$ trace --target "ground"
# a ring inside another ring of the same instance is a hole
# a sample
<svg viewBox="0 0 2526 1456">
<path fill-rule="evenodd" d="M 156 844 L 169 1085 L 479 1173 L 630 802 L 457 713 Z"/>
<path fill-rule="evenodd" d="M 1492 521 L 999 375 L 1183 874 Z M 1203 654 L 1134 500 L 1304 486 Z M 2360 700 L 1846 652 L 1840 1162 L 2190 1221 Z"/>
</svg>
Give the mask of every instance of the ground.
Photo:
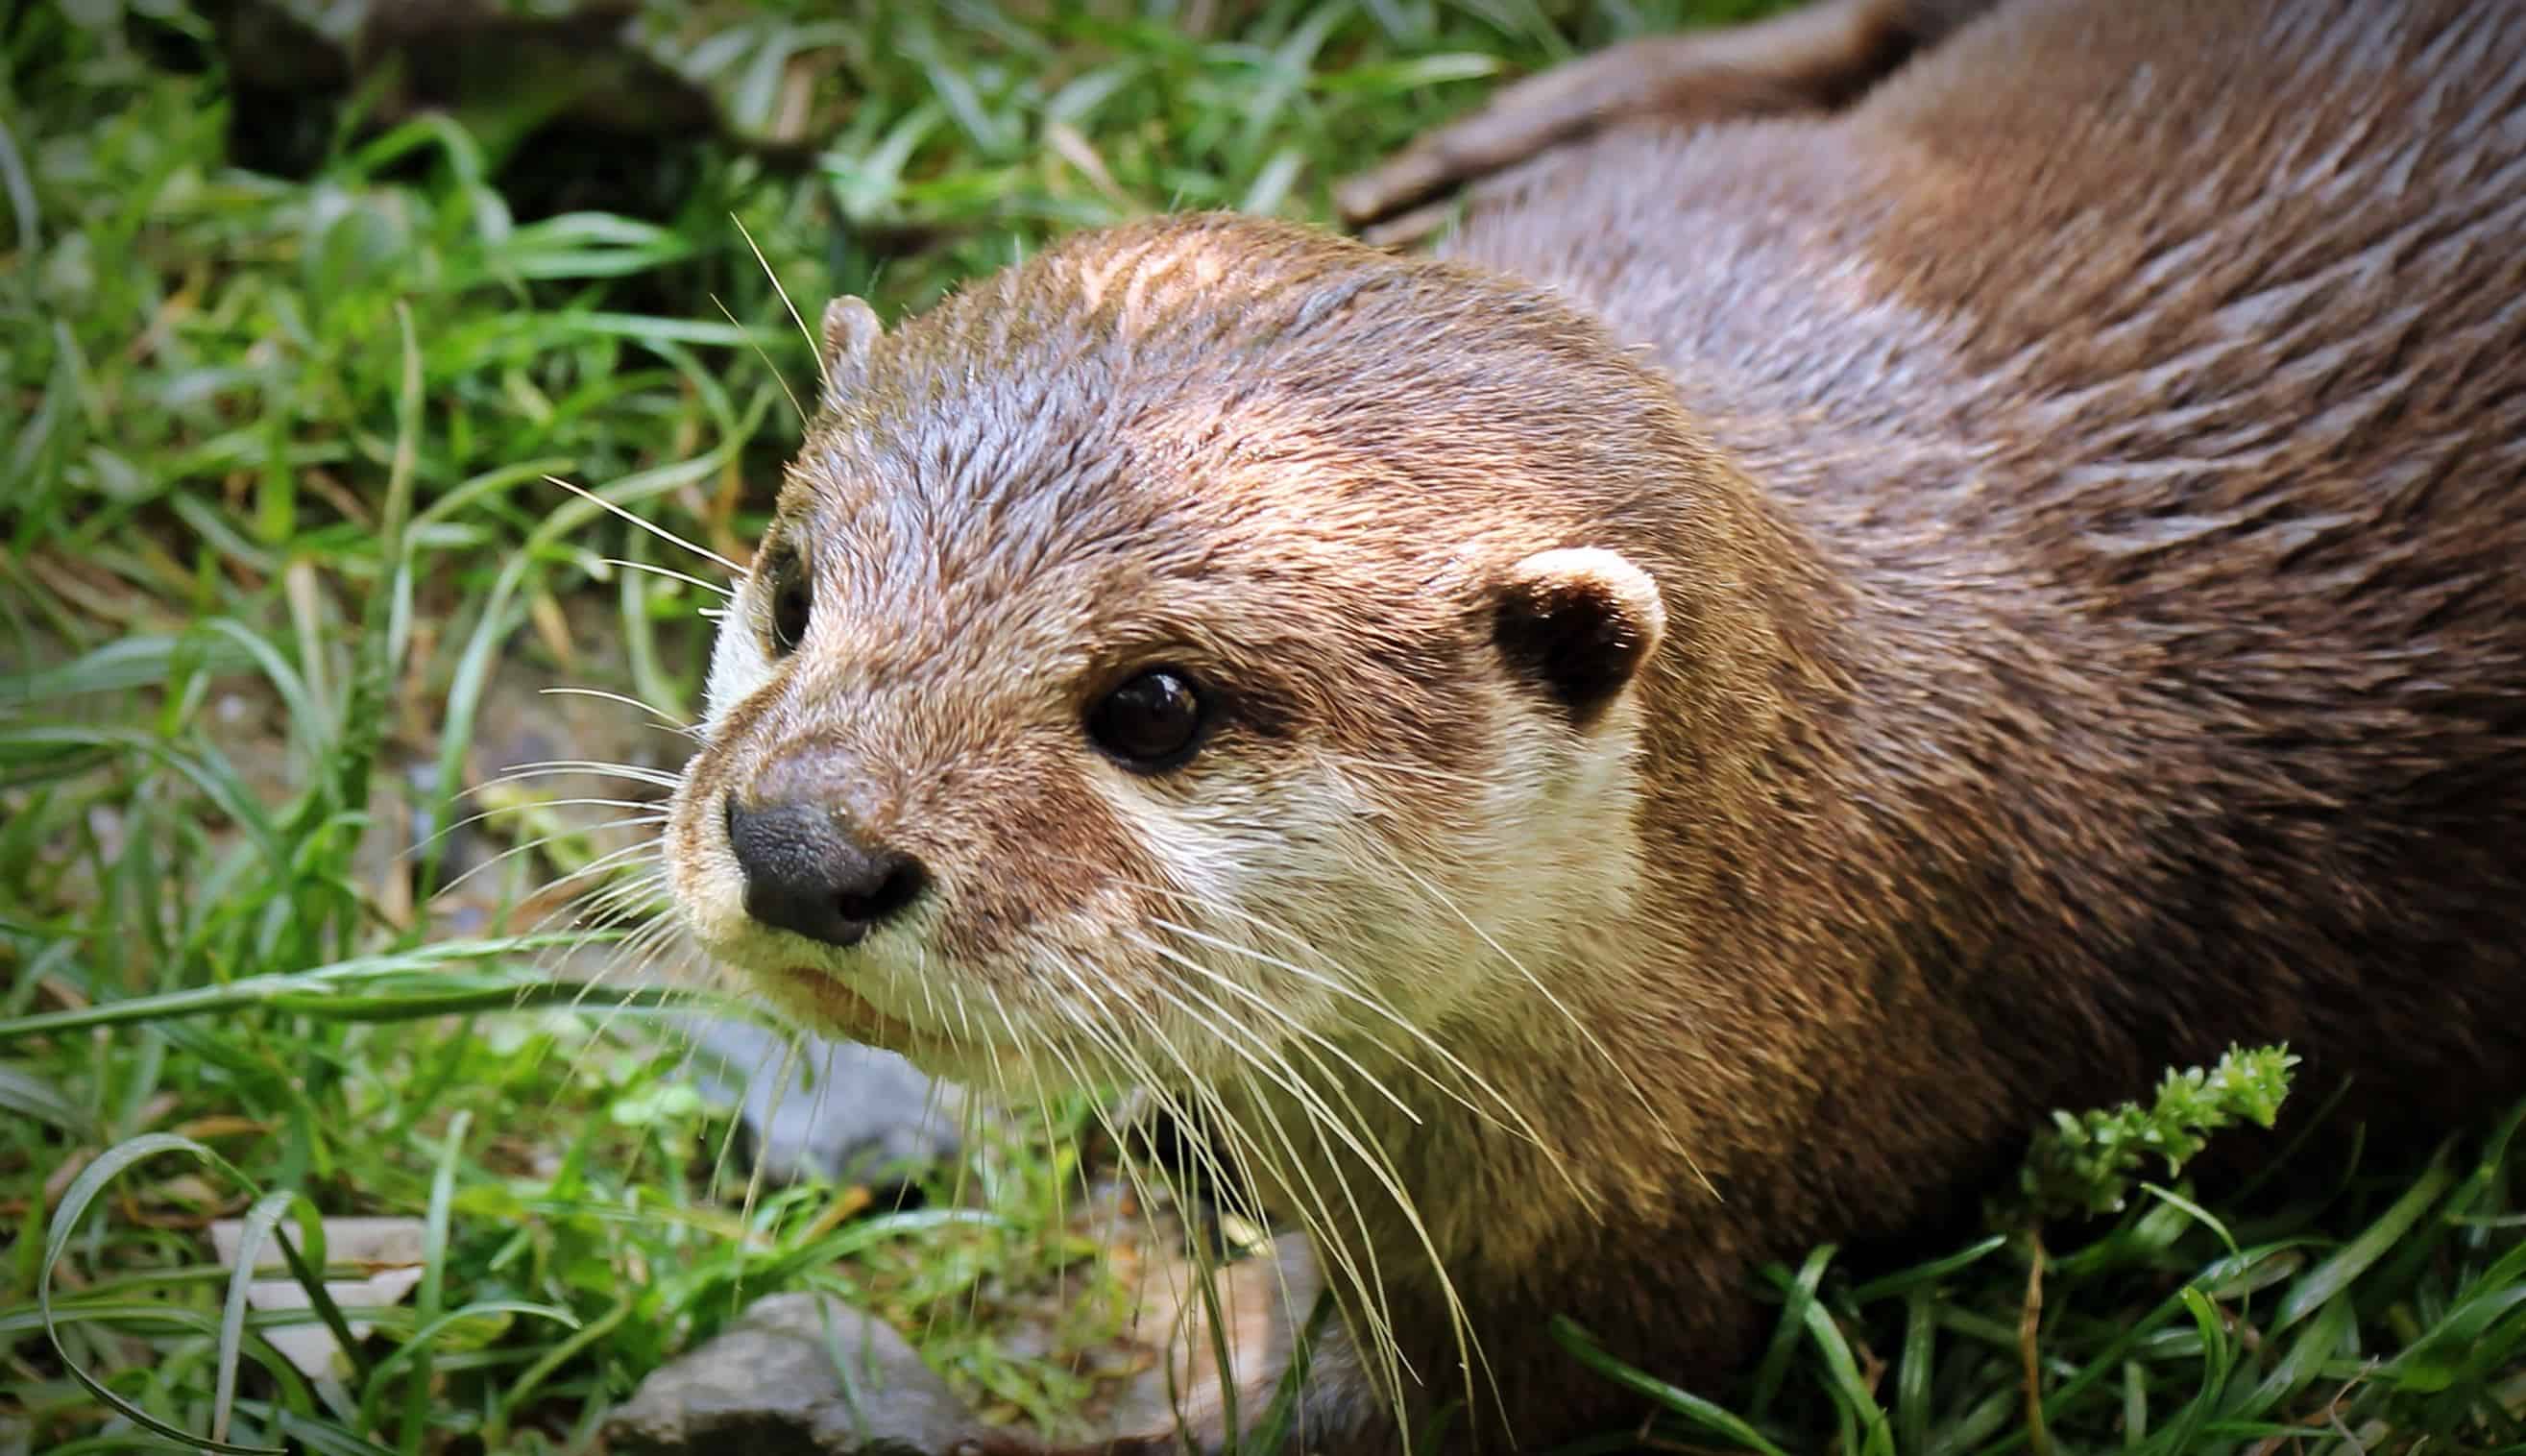
<svg viewBox="0 0 2526 1456">
<path fill-rule="evenodd" d="M 523 80 L 436 111 L 386 84 L 325 93 L 319 30 L 223 47 L 211 22 L 261 8 L 89 0 L 10 12 L 0 120 L 0 1452 L 177 1449 L 208 1439 L 329 1452 L 577 1451 L 640 1379 L 772 1291 L 824 1288 L 876 1308 L 993 1418 L 1060 1423 L 1115 1369 L 1118 1273 L 1144 1253 L 1077 1154 L 1086 1106 L 1028 1111 L 895 1211 L 857 1188 L 751 1184 L 657 1001 L 713 994 L 644 925 L 643 819 L 693 713 L 716 569 L 549 482 L 576 482 L 719 555 L 742 562 L 798 422 L 811 357 L 782 301 L 861 291 L 892 318 L 1061 232 L 1161 208 L 1219 205 L 1321 220 L 1330 183 L 1509 76 L 1625 34 L 1760 9 L 1719 0 L 1311 0 L 869 7 L 842 21 L 806 7 L 652 0 L 623 48 L 566 47 L 572 95 L 539 78 L 531 47 L 497 48 Z M 1780 1336 L 1741 1389 L 1686 1394 L 1572 1342 L 1641 1393 L 1654 1443 L 1877 1452 L 2489 1449 L 2526 1437 L 2526 1267 L 2505 1117 L 2491 1109 L 2415 1174 L 2331 1158 L 2315 1194 L 2213 1210 L 2167 1181 L 2098 1220 L 2046 1230 L 1999 1207 L 1990 1235 L 1893 1274 L 1846 1278 L 1831 1249 L 1779 1272 Z M 329 1230 L 337 1277 L 357 1279 L 354 1216 L 403 1219 L 416 1278 L 363 1309 L 348 1359 L 304 1376 L 270 1343 L 309 1317 L 235 1298 L 213 1232 Z M 594 891 L 631 940 L 572 943 L 574 891 Z M 534 759 L 602 759 L 629 772 L 499 779 Z M 659 101 L 687 85 L 726 125 L 692 125 Z"/>
</svg>

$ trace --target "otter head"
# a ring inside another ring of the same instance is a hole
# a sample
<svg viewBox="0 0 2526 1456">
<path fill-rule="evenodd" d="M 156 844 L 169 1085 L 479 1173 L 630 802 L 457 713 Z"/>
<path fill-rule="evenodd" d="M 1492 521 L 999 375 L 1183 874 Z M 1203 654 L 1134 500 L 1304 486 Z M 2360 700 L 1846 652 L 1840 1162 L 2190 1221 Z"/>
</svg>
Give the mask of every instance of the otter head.
<svg viewBox="0 0 2526 1456">
<path fill-rule="evenodd" d="M 1641 697 L 1679 596 L 1633 545 L 1659 512 L 1690 509 L 1700 461 L 1666 390 L 1561 303 L 1495 278 L 1252 220 L 1194 217 L 1084 237 L 974 287 L 888 334 L 856 300 L 827 310 L 822 408 L 717 640 L 705 738 L 676 796 L 667 839 L 675 902 L 703 945 L 817 1031 L 892 1046 L 939 1074 L 1005 1087 L 1119 1078 L 1218 1082 L 1359 1030 L 1424 1029 L 1523 1004 L 1543 967 L 1628 902 Z M 1687 598 L 1706 591 L 1707 568 L 1678 569 Z"/>
</svg>

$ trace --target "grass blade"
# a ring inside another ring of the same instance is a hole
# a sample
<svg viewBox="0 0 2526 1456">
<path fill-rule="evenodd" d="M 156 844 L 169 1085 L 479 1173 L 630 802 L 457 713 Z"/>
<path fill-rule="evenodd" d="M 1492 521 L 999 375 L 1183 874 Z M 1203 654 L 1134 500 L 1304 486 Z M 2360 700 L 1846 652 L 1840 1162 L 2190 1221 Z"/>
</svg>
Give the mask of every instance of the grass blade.
<svg viewBox="0 0 2526 1456">
<path fill-rule="evenodd" d="M 52 1291 L 55 1272 L 95 1200 L 113 1180 L 131 1166 L 168 1152 L 183 1152 L 209 1164 L 241 1185 L 248 1182 L 227 1160 L 205 1145 L 174 1133 L 147 1133 L 110 1147 L 77 1176 L 66 1191 L 51 1220 L 37 1288 L 37 1300 L 44 1330 L 55 1355 L 81 1385 L 125 1419 L 157 1435 L 225 1456 L 287 1456 L 284 1448 L 241 1444 L 191 1434 L 128 1401 L 89 1374 L 64 1345 L 55 1316 Z"/>
</svg>

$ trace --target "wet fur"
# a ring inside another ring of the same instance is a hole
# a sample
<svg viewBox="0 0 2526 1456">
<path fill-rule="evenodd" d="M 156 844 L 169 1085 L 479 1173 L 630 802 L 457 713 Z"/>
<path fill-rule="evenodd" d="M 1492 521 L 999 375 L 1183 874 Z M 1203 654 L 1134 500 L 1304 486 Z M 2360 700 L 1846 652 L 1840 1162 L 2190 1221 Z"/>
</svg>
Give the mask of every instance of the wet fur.
<svg viewBox="0 0 2526 1456">
<path fill-rule="evenodd" d="M 1337 1236 L 1375 1253 L 1392 1324 L 1429 1397 L 1467 1393 L 1425 1229 L 1481 1347 L 1480 1400 L 1530 1447 L 1638 1414 L 1541 1334 L 1565 1311 L 1629 1360 L 1687 1382 L 1722 1377 L 1749 1333 L 1748 1264 L 1914 1225 L 1991 1166 L 2046 1108 L 2117 1099 L 2236 1040 L 2289 1040 L 2313 1097 L 2355 1074 L 2353 1108 L 2446 1121 L 2521 1090 L 2526 1023 L 2515 1016 L 2526 899 L 2526 11 L 2444 0 L 2023 1 L 1972 23 L 1834 116 L 1594 139 L 1475 218 L 1443 263 L 1400 259 L 1260 221 L 1168 219 L 1073 241 L 875 342 L 791 473 L 776 529 L 820 555 L 817 638 L 785 669 L 741 660 L 680 799 L 671 850 L 686 914 L 732 960 L 823 965 L 890 1015 L 936 1027 L 943 995 L 993 998 L 1018 1042 L 934 1048 L 931 1065 L 987 1083 L 1109 1067 L 1064 1018 L 1178 1036 L 1194 1076 L 1233 1074 L 1237 1057 L 1156 990 L 1175 972 L 1113 937 L 1160 918 L 1290 954 L 1213 905 L 1265 915 L 1470 1061 L 1541 1135 L 1470 1114 L 1377 1048 L 1358 1010 L 1248 959 L 1218 964 L 1363 1060 L 1421 1119 L 1351 1087 L 1358 1128 L 1391 1157 L 1423 1224 L 1367 1195 Z M 941 899 L 889 945 L 819 960 L 726 920 L 729 867 L 699 805 L 802 753 L 873 823 L 943 867 Z M 1660 646 L 1601 718 L 1574 723 L 1494 648 L 1488 618 L 1515 562 L 1558 546 L 1614 550 L 1657 583 Z M 1123 780 L 1077 743 L 1078 695 L 1159 641 L 1198 643 L 1204 668 L 1251 699 L 1182 782 Z M 1385 1449 L 1366 1383 L 1329 1369 L 1312 1415 L 1327 1449 Z M 1402 879 L 1437 876 L 1457 921 Z"/>
</svg>

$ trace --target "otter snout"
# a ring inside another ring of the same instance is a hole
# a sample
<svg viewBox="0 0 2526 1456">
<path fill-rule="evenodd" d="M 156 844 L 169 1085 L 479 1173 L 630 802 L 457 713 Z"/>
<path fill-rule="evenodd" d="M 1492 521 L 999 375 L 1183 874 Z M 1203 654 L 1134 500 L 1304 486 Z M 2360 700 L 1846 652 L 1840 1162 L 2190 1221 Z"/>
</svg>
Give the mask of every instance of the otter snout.
<svg viewBox="0 0 2526 1456">
<path fill-rule="evenodd" d="M 874 843 L 842 813 L 815 803 L 792 801 L 751 806 L 730 793 L 725 810 L 729 843 L 745 879 L 743 903 L 749 918 L 834 947 L 853 946 L 875 929 L 908 909 L 929 885 L 929 874 L 915 857 Z"/>
</svg>

